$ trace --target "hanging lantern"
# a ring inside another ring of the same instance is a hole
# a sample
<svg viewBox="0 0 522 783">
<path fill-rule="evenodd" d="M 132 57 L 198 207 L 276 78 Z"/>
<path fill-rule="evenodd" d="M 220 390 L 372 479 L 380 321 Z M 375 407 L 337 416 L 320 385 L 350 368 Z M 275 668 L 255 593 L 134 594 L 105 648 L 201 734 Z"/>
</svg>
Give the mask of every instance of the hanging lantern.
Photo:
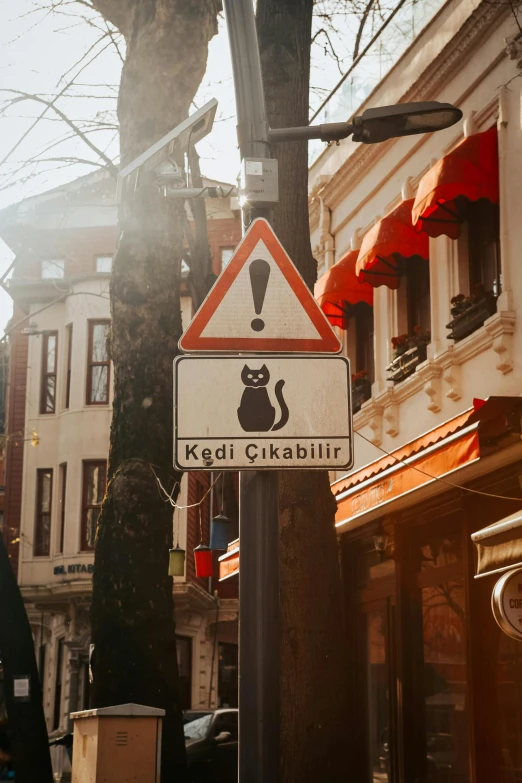
<svg viewBox="0 0 522 783">
<path fill-rule="evenodd" d="M 218 515 L 211 520 L 210 547 L 213 550 L 227 550 L 230 537 L 229 533 L 230 529 L 231 520 L 221 511 Z"/>
<path fill-rule="evenodd" d="M 185 570 L 185 549 L 180 548 L 178 544 L 175 548 L 169 550 L 169 565 L 168 572 L 169 576 L 184 576 Z"/>
<path fill-rule="evenodd" d="M 201 543 L 194 550 L 195 567 L 196 571 L 196 577 L 209 577 L 213 576 L 212 550 L 207 546 Z"/>
</svg>

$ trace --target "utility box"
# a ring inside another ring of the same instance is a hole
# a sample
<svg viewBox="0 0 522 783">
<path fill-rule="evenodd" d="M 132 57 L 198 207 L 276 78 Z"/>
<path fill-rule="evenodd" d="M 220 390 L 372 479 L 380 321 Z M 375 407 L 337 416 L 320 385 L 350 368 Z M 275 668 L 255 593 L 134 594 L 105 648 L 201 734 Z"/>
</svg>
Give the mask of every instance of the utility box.
<svg viewBox="0 0 522 783">
<path fill-rule="evenodd" d="M 72 783 L 136 783 L 160 783 L 160 769 L 162 721 L 166 711 L 131 703 L 125 705 L 114 706 L 72 713 L 70 717 L 74 722 L 74 733 L 72 759 Z"/>
</svg>

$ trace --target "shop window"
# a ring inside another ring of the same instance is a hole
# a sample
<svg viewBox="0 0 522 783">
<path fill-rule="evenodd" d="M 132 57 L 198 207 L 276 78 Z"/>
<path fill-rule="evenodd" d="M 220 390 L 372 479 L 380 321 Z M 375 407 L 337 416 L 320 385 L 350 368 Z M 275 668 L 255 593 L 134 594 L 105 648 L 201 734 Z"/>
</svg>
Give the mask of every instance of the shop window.
<svg viewBox="0 0 522 783">
<path fill-rule="evenodd" d="M 40 413 L 43 414 L 55 413 L 56 407 L 56 392 L 57 360 L 58 332 L 53 331 L 43 333 L 42 348 L 41 377 L 40 408 Z"/>
<path fill-rule="evenodd" d="M 221 708 L 238 708 L 238 644 L 219 642 L 218 653 L 219 658 L 218 679 L 218 703 Z"/>
<path fill-rule="evenodd" d="M 419 657 L 410 664 L 417 677 L 422 677 L 423 692 L 419 699 L 418 741 L 423 750 L 422 764 L 428 781 L 440 774 L 440 767 L 443 757 L 451 762 L 447 774 L 447 783 L 460 783 L 466 779 L 469 762 L 468 734 L 469 730 L 466 642 L 466 619 L 461 530 L 442 530 L 440 525 L 422 533 L 418 545 L 412 546 L 412 560 L 417 566 L 417 587 L 411 596 L 412 608 L 412 636 L 416 632 L 415 625 L 422 634 L 422 642 L 417 648 Z M 415 645 L 413 641 L 412 650 L 414 656 Z"/>
<path fill-rule="evenodd" d="M 191 708 L 192 698 L 192 638 L 176 635 L 176 648 L 180 688 L 181 709 L 186 710 Z"/>
<path fill-rule="evenodd" d="M 351 592 L 350 605 L 358 608 L 349 619 L 351 637 L 357 641 L 350 653 L 349 667 L 354 692 L 350 702 L 353 720 L 352 774 L 360 783 L 397 783 L 406 769 L 405 779 L 428 783 L 464 783 L 469 780 L 469 713 L 466 611 L 461 530 L 455 517 L 437 517 L 436 524 L 411 527 L 412 520 L 404 521 L 398 542 L 386 525 L 378 530 L 387 537 L 387 545 L 382 555 L 375 550 L 370 531 L 358 542 L 347 542 L 344 548 L 344 561 Z M 393 564 L 401 565 L 396 572 Z"/>
<path fill-rule="evenodd" d="M 496 681 L 498 709 L 498 719 L 495 723 L 497 746 L 497 773 L 499 782 L 506 783 L 522 780 L 522 747 L 520 741 L 522 730 L 522 645 L 517 641 L 500 632 L 496 668 Z"/>
<path fill-rule="evenodd" d="M 51 513 L 52 505 L 52 489 L 53 471 L 50 469 L 38 469 L 37 475 L 36 512 L 34 543 L 34 556 L 49 556 L 50 550 Z"/>
<path fill-rule="evenodd" d="M 66 496 L 67 470 L 67 463 L 60 464 L 60 525 L 58 545 L 58 553 L 63 553 L 64 549 L 65 518 Z"/>
<path fill-rule="evenodd" d="M 104 404 L 109 404 L 110 364 L 107 341 L 110 321 L 89 321 L 88 352 L 87 383 L 87 405 Z"/>
<path fill-rule="evenodd" d="M 82 512 L 81 535 L 81 551 L 89 551 L 94 549 L 95 537 L 98 519 L 106 487 L 106 482 L 107 464 L 105 460 L 83 462 Z"/>
<path fill-rule="evenodd" d="M 100 256 L 97 256 L 95 261 L 96 267 L 96 272 L 101 273 L 110 274 L 112 270 L 112 256 L 108 255 L 104 255 Z"/>
<path fill-rule="evenodd" d="M 223 247 L 220 249 L 221 267 L 221 271 L 228 265 L 233 255 L 235 248 L 233 247 Z"/>
<path fill-rule="evenodd" d="M 52 729 L 57 730 L 60 726 L 62 700 L 64 657 L 64 638 L 59 638 L 56 643 L 56 663 L 55 676 L 54 699 Z"/>
<path fill-rule="evenodd" d="M 51 260 L 43 260 L 41 263 L 41 279 L 64 279 L 65 260 L 61 259 L 53 259 Z"/>
</svg>

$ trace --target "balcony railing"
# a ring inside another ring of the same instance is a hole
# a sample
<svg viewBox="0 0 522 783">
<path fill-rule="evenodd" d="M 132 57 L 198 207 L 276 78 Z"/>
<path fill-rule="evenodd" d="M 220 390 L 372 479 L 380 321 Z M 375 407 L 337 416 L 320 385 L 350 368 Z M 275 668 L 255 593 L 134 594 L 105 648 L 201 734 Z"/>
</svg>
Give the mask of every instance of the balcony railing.
<svg viewBox="0 0 522 783">
<path fill-rule="evenodd" d="M 483 325 L 486 320 L 496 312 L 496 300 L 492 295 L 487 297 L 469 305 L 467 309 L 462 312 L 455 315 L 451 322 L 446 325 L 446 328 L 450 330 L 449 337 L 457 342 L 470 335 Z"/>
<path fill-rule="evenodd" d="M 398 383 L 404 380 L 415 372 L 416 367 L 421 363 L 426 360 L 427 354 L 427 347 L 424 343 L 409 348 L 395 358 L 385 369 L 389 374 L 388 380 Z"/>
</svg>

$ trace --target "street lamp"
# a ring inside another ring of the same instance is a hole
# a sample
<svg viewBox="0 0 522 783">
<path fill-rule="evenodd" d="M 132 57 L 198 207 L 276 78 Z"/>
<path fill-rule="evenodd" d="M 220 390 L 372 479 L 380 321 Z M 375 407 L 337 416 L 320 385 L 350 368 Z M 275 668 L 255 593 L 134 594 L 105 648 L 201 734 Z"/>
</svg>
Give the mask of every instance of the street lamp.
<svg viewBox="0 0 522 783">
<path fill-rule="evenodd" d="M 354 118 L 352 140 L 369 144 L 378 143 L 391 138 L 438 131 L 451 126 L 462 118 L 462 111 L 450 104 L 433 101 L 395 105 L 365 110 L 362 115 Z"/>
<path fill-rule="evenodd" d="M 274 143 L 301 140 L 319 139 L 326 142 L 338 141 L 351 135 L 353 141 L 371 144 L 381 142 L 391 138 L 438 131 L 451 126 L 462 118 L 462 111 L 450 104 L 433 101 L 392 105 L 365 110 L 361 115 L 354 118 L 352 122 L 342 122 L 290 128 L 270 129 L 269 133 L 270 141 Z"/>
</svg>

